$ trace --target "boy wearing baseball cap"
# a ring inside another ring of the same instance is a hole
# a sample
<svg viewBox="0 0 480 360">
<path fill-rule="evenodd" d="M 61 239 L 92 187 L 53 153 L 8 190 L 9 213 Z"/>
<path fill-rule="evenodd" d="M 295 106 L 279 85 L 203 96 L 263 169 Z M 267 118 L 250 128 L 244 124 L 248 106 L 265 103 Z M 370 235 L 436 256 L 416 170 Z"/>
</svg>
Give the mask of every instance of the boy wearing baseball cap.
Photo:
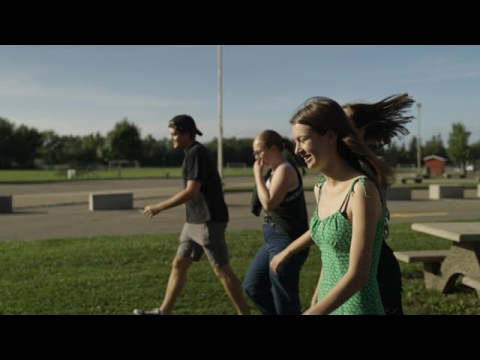
<svg viewBox="0 0 480 360">
<path fill-rule="evenodd" d="M 158 215 L 163 211 L 180 205 L 185 204 L 186 214 L 186 221 L 181 232 L 176 255 L 172 263 L 172 267 L 164 298 L 160 307 L 150 310 L 134 309 L 134 315 L 170 315 L 175 302 L 185 283 L 187 272 L 192 263 L 200 260 L 201 256 L 205 253 L 216 275 L 220 280 L 239 315 L 246 315 L 250 314 L 240 281 L 230 266 L 225 234 L 229 218 L 228 208 L 225 202 L 222 186 L 222 182 L 213 158 L 206 147 L 196 140 L 196 135 L 202 135 L 191 116 L 185 114 L 176 116 L 170 120 L 168 126 L 173 147 L 186 153 L 181 167 L 185 187 L 181 191 L 169 198 L 156 204 L 146 206 L 143 213 L 148 218 Z"/>
</svg>

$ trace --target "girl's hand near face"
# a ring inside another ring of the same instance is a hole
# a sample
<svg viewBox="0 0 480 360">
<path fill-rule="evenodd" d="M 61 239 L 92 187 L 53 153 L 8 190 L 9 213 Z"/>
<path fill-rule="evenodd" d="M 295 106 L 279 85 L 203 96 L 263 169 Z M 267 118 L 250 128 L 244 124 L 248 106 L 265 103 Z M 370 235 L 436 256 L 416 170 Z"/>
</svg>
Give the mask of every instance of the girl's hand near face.
<svg viewBox="0 0 480 360">
<path fill-rule="evenodd" d="M 259 159 L 256 159 L 253 165 L 253 169 L 254 173 L 256 173 L 262 175 L 263 173 L 264 167 L 263 160 L 261 158 L 257 158 Z"/>
</svg>

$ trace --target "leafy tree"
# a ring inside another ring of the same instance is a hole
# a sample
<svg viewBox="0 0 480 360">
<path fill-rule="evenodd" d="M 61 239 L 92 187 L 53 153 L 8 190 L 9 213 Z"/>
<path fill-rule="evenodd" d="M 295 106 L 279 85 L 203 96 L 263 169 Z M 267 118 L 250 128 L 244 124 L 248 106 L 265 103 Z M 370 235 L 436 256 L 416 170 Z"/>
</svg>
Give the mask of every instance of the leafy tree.
<svg viewBox="0 0 480 360">
<path fill-rule="evenodd" d="M 48 130 L 41 133 L 42 143 L 39 150 L 40 158 L 48 165 L 68 164 L 71 166 L 85 166 L 91 164 L 97 163 L 102 161 L 102 148 L 105 140 L 100 133 L 92 134 L 84 136 L 60 136 L 52 130 Z"/>
<path fill-rule="evenodd" d="M 462 174 L 466 174 L 466 162 L 467 160 L 469 147 L 468 146 L 468 139 L 471 133 L 466 130 L 464 126 L 461 122 L 457 122 L 452 124 L 452 131 L 449 135 L 447 153 L 450 160 L 462 168 Z"/>
<path fill-rule="evenodd" d="M 64 140 L 56 133 L 52 130 L 48 130 L 41 132 L 42 140 L 42 144 L 39 150 L 39 155 L 42 160 L 48 165 L 61 164 L 65 163 L 65 157 L 63 152 L 64 144 Z"/>
<path fill-rule="evenodd" d="M 177 167 L 181 165 L 184 158 L 184 152 L 178 149 L 174 149 L 171 142 L 171 139 L 169 138 L 164 137 L 163 139 L 159 140 L 159 142 L 166 152 L 162 158 L 163 166 L 170 167 Z"/>
<path fill-rule="evenodd" d="M 423 150 L 424 156 L 432 155 L 436 155 L 445 158 L 447 158 L 447 154 L 440 134 L 437 135 L 439 136 L 433 136 L 430 140 L 426 141 L 425 146 L 424 144 Z"/>
<path fill-rule="evenodd" d="M 397 145 L 395 141 L 393 141 L 388 145 L 387 145 L 384 151 L 384 159 L 390 166 L 394 166 L 399 162 L 398 159 L 398 149 Z"/>
<path fill-rule="evenodd" d="M 415 158 L 413 159 L 409 152 L 406 149 L 405 143 L 399 143 L 394 140 L 389 143 L 391 144 L 386 145 L 384 149 L 383 156 L 386 162 L 391 166 L 396 166 L 400 164 L 414 164 L 416 160 L 416 152 L 414 153 Z"/>
<path fill-rule="evenodd" d="M 413 163 L 412 157 L 406 149 L 406 147 L 405 143 L 402 143 L 400 147 L 398 147 L 397 155 L 398 163 Z"/>
<path fill-rule="evenodd" d="M 142 155 L 142 142 L 139 128 L 134 124 L 129 122 L 127 118 L 124 118 L 123 120 L 115 124 L 114 129 L 107 134 L 105 145 L 106 154 L 105 154 L 108 160 L 126 160 L 130 161 L 139 160 Z"/>
<path fill-rule="evenodd" d="M 14 134 L 15 127 L 13 123 L 4 118 L 0 118 L 0 168 L 11 168 L 11 162 L 14 150 L 13 138 Z"/>
<path fill-rule="evenodd" d="M 480 161 L 480 140 L 476 142 L 471 144 L 470 143 L 469 152 L 469 160 L 474 161 L 472 162 Z"/>
<path fill-rule="evenodd" d="M 81 150 L 82 138 L 79 136 L 65 135 L 61 137 L 63 144 L 63 151 L 64 161 L 72 167 L 76 167 L 82 165 L 84 165 L 82 161 Z"/>
<path fill-rule="evenodd" d="M 416 164 L 417 162 L 417 142 L 418 138 L 415 136 L 413 136 L 410 141 L 408 147 L 407 153 L 406 154 L 407 162 Z M 420 158 L 424 157 L 421 155 L 423 154 L 422 149 L 420 146 L 421 153 Z"/>
<path fill-rule="evenodd" d="M 166 155 L 169 150 L 168 144 L 164 141 L 157 141 L 153 136 L 149 135 L 142 140 L 142 154 L 141 163 L 145 166 L 150 166 L 154 165 L 161 166 L 165 166 L 166 160 Z"/>
<path fill-rule="evenodd" d="M 102 161 L 102 151 L 105 141 L 104 137 L 98 132 L 95 134 L 91 134 L 80 138 L 80 144 L 79 153 L 77 159 L 78 162 L 85 165 L 91 165 Z"/>
<path fill-rule="evenodd" d="M 253 138 L 248 138 L 238 139 L 234 137 L 230 138 L 223 139 L 223 155 L 224 165 L 227 163 L 238 163 L 245 162 L 249 166 L 253 165 L 254 158 L 252 155 L 252 150 Z M 217 145 L 217 142 L 214 143 Z"/>
<path fill-rule="evenodd" d="M 20 125 L 13 133 L 13 140 L 12 140 L 15 151 L 12 152 L 11 159 L 20 168 L 26 169 L 35 167 L 34 162 L 39 152 L 43 142 L 42 135 L 34 128 L 28 127 L 24 125 Z"/>
</svg>

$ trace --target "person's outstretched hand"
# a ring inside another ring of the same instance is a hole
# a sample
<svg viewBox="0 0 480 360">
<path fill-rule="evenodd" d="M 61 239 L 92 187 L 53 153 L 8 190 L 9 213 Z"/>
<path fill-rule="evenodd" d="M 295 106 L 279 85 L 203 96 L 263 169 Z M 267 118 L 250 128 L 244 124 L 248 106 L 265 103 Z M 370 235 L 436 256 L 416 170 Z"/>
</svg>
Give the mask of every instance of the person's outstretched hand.
<svg viewBox="0 0 480 360">
<path fill-rule="evenodd" d="M 151 218 L 161 212 L 160 211 L 155 205 L 149 205 L 145 207 L 143 213 L 147 218 Z"/>
</svg>

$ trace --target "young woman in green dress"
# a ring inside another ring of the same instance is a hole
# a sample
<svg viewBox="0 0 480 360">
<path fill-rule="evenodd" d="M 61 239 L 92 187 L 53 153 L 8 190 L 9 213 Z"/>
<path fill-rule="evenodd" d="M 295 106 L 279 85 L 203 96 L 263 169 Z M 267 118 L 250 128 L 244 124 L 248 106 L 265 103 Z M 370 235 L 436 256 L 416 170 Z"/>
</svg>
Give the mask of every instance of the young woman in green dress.
<svg viewBox="0 0 480 360">
<path fill-rule="evenodd" d="M 314 190 L 317 206 L 310 221 L 309 229 L 271 260 L 270 267 L 274 273 L 279 265 L 294 254 L 315 243 L 320 249 L 322 262 L 319 280 L 317 301 L 302 314 L 337 314 L 380 315 L 384 314 L 377 278 L 377 269 L 384 236 L 386 217 L 386 211 L 382 204 L 379 188 L 390 186 L 394 179 L 392 171 L 386 163 L 379 159 L 364 141 L 349 120 L 342 107 L 334 100 L 324 97 L 314 97 L 307 100 L 290 119 L 292 137 L 296 145 L 295 152 L 302 157 L 309 169 L 317 170 L 319 174 Z M 367 174 L 362 164 L 366 164 L 372 171 Z"/>
</svg>

